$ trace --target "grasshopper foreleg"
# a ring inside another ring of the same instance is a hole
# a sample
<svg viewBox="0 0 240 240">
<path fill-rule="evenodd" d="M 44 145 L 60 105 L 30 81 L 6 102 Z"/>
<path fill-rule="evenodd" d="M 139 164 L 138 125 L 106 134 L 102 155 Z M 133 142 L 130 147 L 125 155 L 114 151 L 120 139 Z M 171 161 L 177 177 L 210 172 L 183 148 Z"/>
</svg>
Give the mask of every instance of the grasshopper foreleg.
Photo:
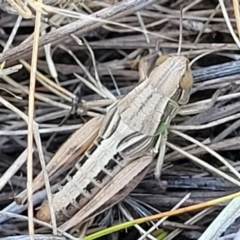
<svg viewBox="0 0 240 240">
<path fill-rule="evenodd" d="M 168 128 L 171 122 L 171 121 L 175 116 L 178 113 L 179 109 L 179 105 L 174 101 L 170 99 L 169 100 L 169 106 L 172 106 L 172 108 L 165 120 L 165 121 L 160 124 L 158 129 L 156 133 L 156 135 L 161 134 L 166 131 L 167 131 Z"/>
<path fill-rule="evenodd" d="M 168 132 L 167 130 L 169 126 L 172 119 L 177 113 L 179 109 L 179 108 L 178 104 L 174 101 L 170 99 L 169 104 L 170 105 L 172 105 L 172 110 L 169 115 L 163 123 L 161 123 L 159 129 L 158 128 L 159 137 L 154 147 L 154 151 L 159 154 L 157 160 L 154 174 L 157 181 L 159 185 L 162 189 L 164 189 L 164 185 L 160 180 L 160 176 L 163 163 L 166 149 L 166 144 Z"/>
</svg>

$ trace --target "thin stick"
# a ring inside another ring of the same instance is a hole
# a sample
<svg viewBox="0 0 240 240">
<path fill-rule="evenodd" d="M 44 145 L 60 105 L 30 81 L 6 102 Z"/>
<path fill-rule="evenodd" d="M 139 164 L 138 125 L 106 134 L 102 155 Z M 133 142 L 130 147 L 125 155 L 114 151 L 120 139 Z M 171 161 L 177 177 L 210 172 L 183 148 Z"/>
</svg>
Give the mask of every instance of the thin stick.
<svg viewBox="0 0 240 240">
<path fill-rule="evenodd" d="M 36 79 L 37 60 L 38 56 L 38 43 L 39 41 L 41 12 L 37 11 L 36 14 L 35 26 L 34 33 L 34 40 L 32 57 L 31 66 L 30 78 L 29 95 L 29 102 L 28 115 L 29 119 L 28 124 L 28 150 L 27 171 L 27 178 L 28 200 L 28 223 L 30 239 L 34 240 L 34 224 L 33 220 L 34 216 L 33 209 L 33 203 L 32 198 L 33 192 L 32 188 L 33 176 L 33 129 L 34 107 L 34 98 Z M 41 0 L 38 1 L 41 3 Z"/>
<path fill-rule="evenodd" d="M 22 166 L 25 162 L 27 157 L 27 153 L 26 148 L 16 160 L 7 170 L 2 176 L 0 179 L 0 192 L 6 184 L 11 178 Z"/>
<path fill-rule="evenodd" d="M 219 0 L 219 2 L 221 6 L 222 13 L 225 20 L 227 26 L 235 42 L 238 47 L 239 49 L 240 47 L 240 41 L 239 39 L 236 35 L 229 19 L 229 17 L 223 0 Z"/>
<path fill-rule="evenodd" d="M 235 18 L 236 22 L 236 24 L 238 32 L 238 36 L 240 39 L 240 18 L 239 5 L 239 1 L 237 0 L 232 0 L 234 11 Z"/>
<path fill-rule="evenodd" d="M 28 19 L 32 17 L 32 13 L 28 7 L 24 4 L 21 4 L 21 6 L 17 4 L 21 3 L 21 1 L 9 0 L 7 0 L 7 1 L 12 8 L 16 11 L 24 18 Z"/>
<path fill-rule="evenodd" d="M 181 7 L 180 12 L 180 22 L 179 37 L 179 44 L 178 48 L 177 55 L 180 55 L 181 51 L 182 43 L 183 35 L 182 37 L 183 33 L 182 35 L 183 29 L 183 11 Z"/>
<path fill-rule="evenodd" d="M 155 224 L 144 234 L 139 238 L 137 239 L 139 240 L 143 240 L 146 238 L 144 237 L 149 237 L 149 235 L 147 234 L 149 234 L 158 228 L 168 217 L 167 216 L 161 219 Z M 186 203 L 186 200 L 188 200 L 191 194 L 189 193 L 185 196 L 184 197 L 184 198 L 180 200 L 180 202 L 175 205 L 172 209 L 171 211 L 174 210 L 178 209 L 185 201 Z"/>
<path fill-rule="evenodd" d="M 21 215 L 9 212 L 0 211 L 1 216 L 5 216 L 9 218 L 9 219 L 12 218 L 20 219 L 22 221 L 26 220 L 27 222 L 28 218 L 29 217 Z M 41 221 L 37 219 L 33 219 L 34 222 L 38 224 L 46 227 L 51 229 L 53 228 L 51 224 Z M 58 229 L 58 232 L 67 238 L 71 240 L 75 240 L 77 238 L 74 238 L 69 234 L 65 232 L 60 229 Z"/>
<path fill-rule="evenodd" d="M 224 165 L 239 179 L 240 179 L 240 175 L 238 171 L 227 161 L 220 155 L 216 152 L 207 146 L 203 144 L 195 139 L 185 134 L 175 130 L 172 130 L 171 132 L 193 143 L 204 149 L 207 152 L 216 158 Z"/>
<path fill-rule="evenodd" d="M 213 127 L 219 125 L 233 120 L 238 119 L 240 118 L 240 113 L 233 115 L 214 121 L 210 122 L 206 124 L 198 125 L 182 125 L 170 126 L 169 129 L 176 130 L 200 130 Z"/>
<path fill-rule="evenodd" d="M 221 171 L 209 164 L 203 161 L 203 160 L 196 157 L 192 155 L 187 152 L 186 152 L 180 148 L 168 142 L 167 141 L 167 146 L 173 150 L 177 151 L 181 154 L 192 160 L 194 162 L 202 166 L 202 167 L 207 169 L 208 171 L 218 175 L 224 178 L 228 181 L 238 186 L 240 186 L 240 182 L 234 178 L 229 175 L 228 175 Z"/>
<path fill-rule="evenodd" d="M 10 47 L 11 46 L 14 39 L 21 23 L 22 19 L 23 18 L 19 15 L 14 25 L 14 28 L 12 30 L 10 37 L 9 37 L 7 42 L 5 46 L 4 45 L 4 49 L 3 52 L 7 51 Z"/>
<path fill-rule="evenodd" d="M 89 16 L 87 15 L 82 19 L 72 22 L 60 28 L 41 37 L 39 43 L 39 47 L 40 47 L 51 42 L 62 41 L 71 34 L 79 30 L 82 32 L 91 30 L 104 24 L 103 20 L 111 18 L 112 19 L 134 12 L 154 3 L 157 0 L 127 0 L 114 5 L 113 5 L 95 13 L 95 14 Z M 0 54 L 0 62 L 19 59 L 23 54 L 29 54 L 32 50 L 32 42 L 26 42 L 22 44 L 5 52 Z M 159 37 L 165 37 L 158 34 L 153 34 Z M 143 32 L 142 28 L 137 31 Z M 115 22 L 110 22 L 113 24 Z"/>
</svg>

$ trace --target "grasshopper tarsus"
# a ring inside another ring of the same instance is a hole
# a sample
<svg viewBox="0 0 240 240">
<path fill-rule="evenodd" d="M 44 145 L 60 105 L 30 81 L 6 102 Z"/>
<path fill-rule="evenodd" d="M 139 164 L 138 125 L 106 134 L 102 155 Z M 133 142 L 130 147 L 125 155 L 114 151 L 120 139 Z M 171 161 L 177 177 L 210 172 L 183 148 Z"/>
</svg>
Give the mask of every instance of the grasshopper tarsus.
<svg viewBox="0 0 240 240">
<path fill-rule="evenodd" d="M 160 191 L 161 191 L 165 192 L 168 186 L 168 185 L 167 181 L 164 181 L 160 180 L 160 176 L 158 177 L 159 176 L 155 176 L 155 180 L 157 184 L 158 188 L 159 186 Z"/>
</svg>

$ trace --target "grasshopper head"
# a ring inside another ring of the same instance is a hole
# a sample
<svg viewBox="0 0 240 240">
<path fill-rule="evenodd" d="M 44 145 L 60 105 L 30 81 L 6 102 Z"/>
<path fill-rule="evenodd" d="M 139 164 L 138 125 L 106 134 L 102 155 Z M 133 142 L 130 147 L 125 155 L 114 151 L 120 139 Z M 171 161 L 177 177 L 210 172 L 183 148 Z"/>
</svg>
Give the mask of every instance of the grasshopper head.
<svg viewBox="0 0 240 240">
<path fill-rule="evenodd" d="M 169 61 L 169 68 L 171 65 L 171 63 L 175 62 L 179 62 L 179 66 L 182 66 L 184 69 L 183 73 L 180 78 L 179 83 L 179 87 L 178 89 L 175 97 L 173 97 L 173 100 L 177 102 L 177 103 L 181 105 L 186 104 L 189 100 L 189 98 L 191 90 L 193 83 L 193 79 L 189 64 L 189 60 L 186 57 L 177 55 L 178 56 L 174 56 L 162 55 L 164 56 L 160 56 L 156 61 L 155 66 L 158 66 L 162 64 L 166 61 Z"/>
<path fill-rule="evenodd" d="M 117 106 L 121 119 L 130 127 L 134 130 L 148 136 L 152 136 L 156 134 L 160 124 L 163 122 L 170 122 L 177 112 L 178 104 L 183 104 L 187 102 L 189 98 L 189 94 L 191 90 L 192 83 L 192 79 L 188 61 L 184 56 L 172 56 L 166 57 L 160 57 L 151 71 L 148 77 L 131 92 L 118 102 Z"/>
</svg>

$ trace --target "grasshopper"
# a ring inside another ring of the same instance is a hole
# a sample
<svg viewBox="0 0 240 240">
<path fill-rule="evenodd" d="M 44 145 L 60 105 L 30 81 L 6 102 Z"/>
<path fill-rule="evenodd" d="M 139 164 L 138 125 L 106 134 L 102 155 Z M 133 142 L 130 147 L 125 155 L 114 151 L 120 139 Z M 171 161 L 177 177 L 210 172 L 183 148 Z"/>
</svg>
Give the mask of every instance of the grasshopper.
<svg viewBox="0 0 240 240">
<path fill-rule="evenodd" d="M 178 55 L 158 58 L 155 65 L 140 84 L 123 98 L 110 106 L 100 128 L 98 135 L 85 153 L 77 162 L 74 167 L 67 175 L 61 184 L 58 192 L 53 195 L 52 205 L 58 223 L 66 221 L 61 227 L 64 231 L 79 223 L 72 220 L 78 218 L 90 208 L 92 214 L 101 206 L 101 197 L 109 193 L 112 197 L 129 183 L 124 181 L 124 174 L 132 173 L 132 180 L 149 165 L 159 151 L 161 153 L 161 144 L 163 137 L 167 135 L 167 129 L 171 121 L 177 113 L 180 105 L 188 103 L 190 92 L 193 82 L 188 60 L 183 56 Z M 45 201 L 37 213 L 37 218 L 46 221 L 50 221 L 50 212 L 48 202 Z M 92 199 L 97 199 L 94 205 Z"/>
</svg>

